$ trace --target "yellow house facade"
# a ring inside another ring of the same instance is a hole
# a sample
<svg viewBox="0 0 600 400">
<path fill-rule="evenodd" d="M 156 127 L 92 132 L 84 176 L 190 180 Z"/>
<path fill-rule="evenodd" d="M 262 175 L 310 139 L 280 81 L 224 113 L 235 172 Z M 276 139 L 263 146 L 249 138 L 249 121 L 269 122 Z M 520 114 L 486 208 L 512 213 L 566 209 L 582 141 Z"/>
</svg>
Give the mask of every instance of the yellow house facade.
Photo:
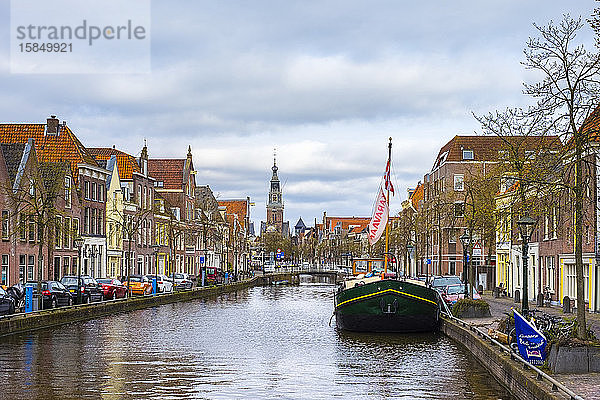
<svg viewBox="0 0 600 400">
<path fill-rule="evenodd" d="M 124 207 L 123 198 L 116 157 L 114 156 L 107 161 L 107 169 L 111 172 L 107 181 L 106 221 L 107 249 L 107 275 L 111 277 L 116 277 L 120 274 L 123 255 L 122 229 L 124 214 Z"/>
</svg>

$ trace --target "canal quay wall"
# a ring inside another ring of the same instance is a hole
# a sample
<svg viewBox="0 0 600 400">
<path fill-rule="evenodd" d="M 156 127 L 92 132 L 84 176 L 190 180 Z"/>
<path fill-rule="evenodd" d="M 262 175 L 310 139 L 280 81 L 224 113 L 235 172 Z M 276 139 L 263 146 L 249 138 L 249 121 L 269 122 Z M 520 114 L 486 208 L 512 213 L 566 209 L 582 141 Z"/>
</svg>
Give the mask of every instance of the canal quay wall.
<svg viewBox="0 0 600 400">
<path fill-rule="evenodd" d="M 237 291 L 249 287 L 267 284 L 273 279 L 284 280 L 293 278 L 284 274 L 282 276 L 261 277 L 255 277 L 251 279 L 225 285 L 202 287 L 170 293 L 136 297 L 125 299 L 110 300 L 98 303 L 84 304 L 38 311 L 26 314 L 22 313 L 0 318 L 0 337 L 74 322 L 89 320 L 105 316 L 172 303 L 212 297 L 225 293 Z"/>
<path fill-rule="evenodd" d="M 535 399 L 546 400 L 569 399 L 570 397 L 552 389 L 552 383 L 538 380 L 535 372 L 529 369 L 525 369 L 522 365 L 511 359 L 509 355 L 504 353 L 470 329 L 471 327 L 468 323 L 464 325 L 444 317 L 441 321 L 441 331 L 455 341 L 464 345 L 483 366 L 504 386 L 509 390 L 512 395 L 518 399 L 526 400 Z"/>
</svg>

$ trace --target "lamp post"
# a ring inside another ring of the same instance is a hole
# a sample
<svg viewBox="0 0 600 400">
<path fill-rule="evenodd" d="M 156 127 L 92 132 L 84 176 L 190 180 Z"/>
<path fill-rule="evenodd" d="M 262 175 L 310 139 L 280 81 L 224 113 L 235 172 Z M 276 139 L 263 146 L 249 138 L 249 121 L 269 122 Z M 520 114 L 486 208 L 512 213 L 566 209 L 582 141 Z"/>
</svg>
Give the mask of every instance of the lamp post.
<svg viewBox="0 0 600 400">
<path fill-rule="evenodd" d="M 410 244 L 409 243 L 406 247 L 408 255 L 408 265 L 409 266 L 405 267 L 405 275 L 404 273 L 405 278 L 409 275 L 410 271 L 411 261 L 411 255 L 412 251 L 414 248 L 414 246 Z"/>
<path fill-rule="evenodd" d="M 522 240 L 522 248 L 523 270 L 522 311 L 525 315 L 527 313 L 529 308 L 528 299 L 528 245 L 532 235 L 536 222 L 537 221 L 527 215 L 526 215 L 517 221 L 517 225 L 519 229 Z"/>
<path fill-rule="evenodd" d="M 81 249 L 83 245 L 84 241 L 81 237 L 78 236 L 78 237 L 73 240 L 74 244 L 77 249 L 78 253 L 78 268 L 77 289 L 77 303 L 81 305 L 81 292 L 80 288 L 81 270 Z"/>
<path fill-rule="evenodd" d="M 468 253 L 468 247 L 470 243 L 470 236 L 467 232 L 467 229 L 459 238 L 461 242 L 463 249 L 463 275 L 465 287 L 465 297 L 468 296 L 469 290 L 468 291 L 469 279 L 468 259 L 467 261 L 468 256 L 467 251 Z"/>
</svg>

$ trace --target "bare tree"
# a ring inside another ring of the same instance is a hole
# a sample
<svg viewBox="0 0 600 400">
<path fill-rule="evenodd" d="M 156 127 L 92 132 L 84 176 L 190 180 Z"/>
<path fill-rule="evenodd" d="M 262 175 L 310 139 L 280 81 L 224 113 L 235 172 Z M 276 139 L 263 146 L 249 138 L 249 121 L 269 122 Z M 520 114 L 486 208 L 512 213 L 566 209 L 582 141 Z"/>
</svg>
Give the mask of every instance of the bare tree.
<svg viewBox="0 0 600 400">
<path fill-rule="evenodd" d="M 573 201 L 574 229 L 574 251 L 576 267 L 578 338 L 586 339 L 585 305 L 582 250 L 584 200 L 586 189 L 586 183 L 584 179 L 585 155 L 589 144 L 590 132 L 580 128 L 596 106 L 599 93 L 600 61 L 598 54 L 588 52 L 582 44 L 577 44 L 576 37 L 578 33 L 584 26 L 581 18 L 575 19 L 566 14 L 559 23 L 549 22 L 546 26 L 534 25 L 539 36 L 528 40 L 524 51 L 525 59 L 522 63 L 526 69 L 533 71 L 542 77 L 540 81 L 524 84 L 524 93 L 535 99 L 535 105 L 522 112 L 508 111 L 489 118 L 481 118 L 482 126 L 492 132 L 525 132 L 538 135 L 553 134 L 560 136 L 567 149 L 562 162 L 569 161 L 568 167 L 564 169 L 562 178 Z M 536 180 L 518 175 L 528 170 L 525 158 L 522 164 L 522 169 L 516 168 L 516 172 L 521 184 Z M 519 194 L 522 204 L 526 204 L 528 187 L 524 187 Z M 514 162 L 513 167 L 519 167 Z"/>
<path fill-rule="evenodd" d="M 19 220 L 19 228 L 16 232 L 21 233 L 27 230 L 29 224 L 30 235 L 37 236 L 36 244 L 38 249 L 37 284 L 38 303 L 42 309 L 42 281 L 44 257 L 44 246 L 52 247 L 55 232 L 61 233 L 62 227 L 58 223 L 58 217 L 62 215 L 57 208 L 57 202 L 64 194 L 64 177 L 70 170 L 67 162 L 39 162 L 37 165 L 27 168 L 19 178 L 19 182 L 15 182 L 12 186 L 4 188 L 9 200 L 13 214 L 13 220 Z"/>
</svg>

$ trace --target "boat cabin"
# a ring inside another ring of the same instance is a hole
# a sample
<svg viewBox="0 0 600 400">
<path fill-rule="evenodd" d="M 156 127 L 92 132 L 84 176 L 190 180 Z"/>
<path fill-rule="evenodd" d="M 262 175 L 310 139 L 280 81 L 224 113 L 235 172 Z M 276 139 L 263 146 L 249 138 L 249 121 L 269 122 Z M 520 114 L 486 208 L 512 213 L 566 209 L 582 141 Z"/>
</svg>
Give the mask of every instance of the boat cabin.
<svg viewBox="0 0 600 400">
<path fill-rule="evenodd" d="M 385 259 L 376 259 L 366 258 L 364 259 L 354 259 L 353 261 L 352 274 L 355 276 L 361 274 L 365 274 L 365 275 L 374 270 L 383 271 Z"/>
</svg>

